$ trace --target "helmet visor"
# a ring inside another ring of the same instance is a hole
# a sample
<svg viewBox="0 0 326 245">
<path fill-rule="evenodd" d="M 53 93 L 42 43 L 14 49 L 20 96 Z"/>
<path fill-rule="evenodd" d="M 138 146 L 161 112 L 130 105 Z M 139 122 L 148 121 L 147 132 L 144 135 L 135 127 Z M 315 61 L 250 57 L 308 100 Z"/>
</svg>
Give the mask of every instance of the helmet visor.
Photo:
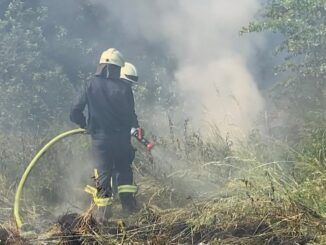
<svg viewBox="0 0 326 245">
<path fill-rule="evenodd" d="M 132 81 L 137 82 L 138 80 L 138 76 L 126 75 L 125 76 L 125 77 Z"/>
</svg>

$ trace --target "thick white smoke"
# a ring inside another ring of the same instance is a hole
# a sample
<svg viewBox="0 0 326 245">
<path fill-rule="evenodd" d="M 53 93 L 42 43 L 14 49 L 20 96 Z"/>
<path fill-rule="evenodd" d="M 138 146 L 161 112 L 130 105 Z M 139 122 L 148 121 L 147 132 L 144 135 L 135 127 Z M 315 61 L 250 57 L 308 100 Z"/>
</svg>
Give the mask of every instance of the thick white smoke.
<svg viewBox="0 0 326 245">
<path fill-rule="evenodd" d="M 237 129 L 246 130 L 250 128 L 257 114 L 263 106 L 263 102 L 253 78 L 247 68 L 247 64 L 254 53 L 254 47 L 262 43 L 262 39 L 250 39 L 239 35 L 242 26 L 247 25 L 259 8 L 259 0 L 207 0 L 203 1 L 193 0 L 163 0 L 136 1 L 122 0 L 118 1 L 108 0 L 94 0 L 108 8 L 110 16 L 114 16 L 127 34 L 126 38 L 142 37 L 151 42 L 160 42 L 167 48 L 167 52 L 176 58 L 178 66 L 175 76 L 182 92 L 186 95 L 185 103 L 186 113 L 199 128 L 208 124 L 216 124 L 223 133 Z"/>
</svg>

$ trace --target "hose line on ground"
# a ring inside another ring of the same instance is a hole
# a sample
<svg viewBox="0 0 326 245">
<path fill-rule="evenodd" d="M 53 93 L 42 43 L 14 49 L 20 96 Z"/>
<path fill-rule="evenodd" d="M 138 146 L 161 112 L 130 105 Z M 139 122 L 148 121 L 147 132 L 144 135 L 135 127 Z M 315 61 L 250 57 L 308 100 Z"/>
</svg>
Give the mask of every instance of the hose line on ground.
<svg viewBox="0 0 326 245">
<path fill-rule="evenodd" d="M 16 191 L 14 203 L 14 215 L 16 223 L 18 229 L 19 231 L 23 224 L 20 215 L 19 210 L 20 212 L 20 200 L 22 191 L 26 181 L 31 171 L 35 165 L 44 153 L 54 144 L 60 140 L 67 137 L 72 135 L 85 133 L 87 131 L 84 129 L 78 128 L 76 129 L 70 130 L 58 135 L 51 140 L 37 153 L 29 164 L 24 173 L 20 181 Z"/>
</svg>

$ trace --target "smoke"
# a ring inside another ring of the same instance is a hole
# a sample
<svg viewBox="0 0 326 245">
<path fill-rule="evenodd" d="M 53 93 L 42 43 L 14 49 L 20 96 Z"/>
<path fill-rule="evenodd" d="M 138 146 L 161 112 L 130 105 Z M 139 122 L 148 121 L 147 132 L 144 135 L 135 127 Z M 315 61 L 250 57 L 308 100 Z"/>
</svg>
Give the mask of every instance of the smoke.
<svg viewBox="0 0 326 245">
<path fill-rule="evenodd" d="M 207 197 L 211 194 L 215 194 L 219 187 L 214 181 L 214 177 L 213 177 L 209 170 L 202 168 L 201 165 L 193 161 L 188 161 L 184 159 L 180 159 L 175 153 L 167 149 L 160 146 L 155 146 L 151 153 L 155 161 L 155 167 L 152 172 L 156 178 L 159 176 L 164 178 L 163 180 L 165 185 L 169 185 L 172 187 L 176 187 L 178 191 L 182 191 L 183 196 L 191 196 L 196 198 L 200 198 Z"/>
<path fill-rule="evenodd" d="M 262 46 L 264 42 L 262 37 L 251 38 L 239 36 L 239 31 L 253 19 L 260 5 L 258 0 L 215 0 L 197 1 L 193 0 L 139 1 L 113 1 L 95 0 L 96 3 L 101 4 L 107 8 L 110 18 L 114 18 L 120 29 L 125 32 L 126 38 L 135 39 L 143 39 L 150 43 L 155 43 L 165 48 L 166 52 L 176 60 L 177 67 L 174 74 L 178 84 L 185 116 L 191 119 L 193 124 L 198 128 L 204 128 L 209 124 L 216 124 L 223 133 L 232 132 L 236 129 L 247 130 L 253 125 L 253 121 L 263 106 L 263 101 L 256 84 L 248 68 L 248 64 L 255 54 L 255 49 Z"/>
</svg>

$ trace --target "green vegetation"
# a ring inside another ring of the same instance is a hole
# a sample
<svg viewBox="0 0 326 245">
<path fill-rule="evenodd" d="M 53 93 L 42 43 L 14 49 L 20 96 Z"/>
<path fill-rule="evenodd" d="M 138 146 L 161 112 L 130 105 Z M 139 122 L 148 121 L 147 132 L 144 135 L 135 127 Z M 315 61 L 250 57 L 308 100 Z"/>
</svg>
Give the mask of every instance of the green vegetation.
<svg viewBox="0 0 326 245">
<path fill-rule="evenodd" d="M 281 81 L 273 88 L 272 96 L 276 99 L 285 99 L 289 102 L 285 105 L 289 107 L 289 112 L 294 114 L 296 120 L 303 120 L 299 122 L 306 126 L 318 127 L 325 128 L 325 114 L 326 103 L 325 99 L 326 57 L 325 53 L 326 47 L 326 16 L 325 1 L 321 0 L 312 1 L 306 0 L 302 1 L 292 0 L 271 0 L 267 5 L 262 14 L 262 19 L 251 23 L 241 31 L 246 32 L 257 32 L 268 31 L 281 35 L 282 40 L 275 51 L 278 55 L 283 54 L 285 57 L 283 64 L 279 65 L 276 70 L 277 73 L 285 72 L 288 78 Z M 283 103 L 278 106 L 285 106 Z"/>
<path fill-rule="evenodd" d="M 73 235 L 75 240 L 105 244 L 167 244 L 197 244 L 204 241 L 213 244 L 326 244 L 326 36 L 326 4 L 324 0 L 269 0 L 258 18 L 242 29 L 242 33 L 263 32 L 274 32 L 280 42 L 274 53 L 285 60 L 275 68 L 275 73 L 281 75 L 276 83 L 265 92 L 267 103 L 266 115 L 278 114 L 282 124 L 275 126 L 272 119 L 260 118 L 264 125 L 257 125 L 246 138 L 235 142 L 229 136 L 221 136 L 217 128 L 213 128 L 209 139 L 204 139 L 197 130 L 192 130 L 187 119 L 182 127 L 173 124 L 173 119 L 166 116 L 166 122 L 153 122 L 153 128 L 158 125 L 169 128 L 169 134 L 162 135 L 148 134 L 157 144 L 158 151 L 151 156 L 139 147 L 135 164 L 137 182 L 140 187 L 138 198 L 143 206 L 142 212 L 124 220 L 127 226 L 113 220 L 108 227 L 98 226 L 88 211 L 68 231 L 63 229 L 62 224 L 55 224 L 47 234 L 21 239 L 13 227 L 11 208 L 15 188 L 26 165 L 40 146 L 59 132 L 71 127 L 67 122 L 69 109 L 81 87 L 91 76 L 99 52 L 107 46 L 96 40 L 105 37 L 93 35 L 92 31 L 84 33 L 85 29 L 102 28 L 106 14 L 100 7 L 85 0 L 74 6 L 79 16 L 74 23 L 61 20 L 60 10 L 57 18 L 51 15 L 50 2 L 38 1 L 7 0 L 0 3 L 0 99 L 1 103 L 0 126 L 0 226 L 0 243 L 11 233 L 9 244 L 65 242 Z M 23 205 L 24 218 L 36 228 L 45 231 L 55 220 L 54 214 L 64 214 L 56 208 L 67 203 L 89 207 L 89 201 L 81 189 L 89 180 L 90 166 L 82 165 L 84 169 L 80 174 L 75 171 L 89 156 L 89 144 L 84 136 L 67 140 L 49 151 L 35 170 L 26 190 Z M 152 53 L 151 47 L 147 50 L 151 55 L 135 53 L 133 59 L 142 62 L 141 70 L 151 67 L 150 72 L 144 72 L 144 85 L 135 89 L 140 118 L 152 118 L 153 111 L 147 105 L 163 110 L 163 115 L 181 105 L 176 105 L 175 83 L 172 75 L 174 60 L 159 49 Z M 112 46 L 120 41 L 111 37 Z M 113 23 L 108 29 L 115 31 Z M 84 26 L 81 31 L 75 26 Z M 94 20 L 95 15 L 100 21 Z"/>
</svg>

